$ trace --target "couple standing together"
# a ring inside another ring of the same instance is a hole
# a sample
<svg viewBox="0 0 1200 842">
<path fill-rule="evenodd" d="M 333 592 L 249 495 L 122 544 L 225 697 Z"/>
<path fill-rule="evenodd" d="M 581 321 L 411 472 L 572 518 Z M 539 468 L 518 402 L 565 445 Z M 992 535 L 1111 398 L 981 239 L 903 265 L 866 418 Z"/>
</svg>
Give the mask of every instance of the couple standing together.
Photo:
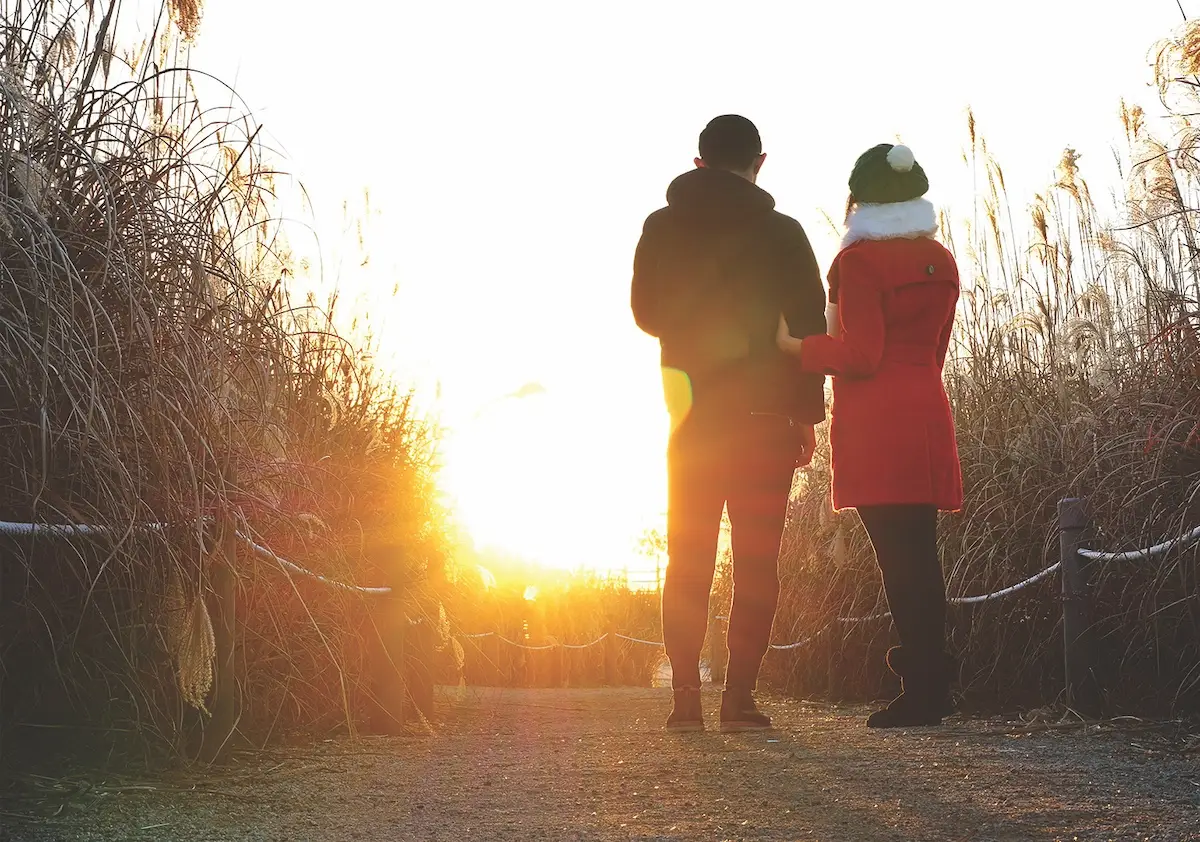
<svg viewBox="0 0 1200 842">
<path fill-rule="evenodd" d="M 951 411 L 941 378 L 960 288 L 953 255 L 934 239 L 938 224 L 924 172 L 907 147 L 882 143 L 859 156 L 850 176 L 845 238 L 828 274 L 828 296 L 809 241 L 799 222 L 774 210 L 774 199 L 755 184 L 765 158 L 757 128 L 746 118 L 727 114 L 713 119 L 700 135 L 696 168 L 674 179 L 667 192 L 668 206 L 649 215 L 635 255 L 631 302 L 637 325 L 660 341 L 665 394 L 673 423 L 668 449 L 668 561 L 662 604 L 664 641 L 672 669 L 674 705 L 666 727 L 683 731 L 703 729 L 699 668 L 723 509 L 731 520 L 734 593 L 728 628 L 729 661 L 720 712 L 721 730 L 768 728 L 771 720 L 757 709 L 753 695 L 779 600 L 778 558 L 794 471 L 810 462 L 815 446 L 814 426 L 825 421 L 824 378 L 833 377 L 831 440 L 834 509 L 856 508 L 875 550 L 900 645 L 888 651 L 888 666 L 902 678 L 902 695 L 867 720 L 870 727 L 936 726 L 950 711 L 950 659 L 945 650 L 945 587 L 936 544 L 937 511 L 961 509 L 962 486 Z"/>
</svg>

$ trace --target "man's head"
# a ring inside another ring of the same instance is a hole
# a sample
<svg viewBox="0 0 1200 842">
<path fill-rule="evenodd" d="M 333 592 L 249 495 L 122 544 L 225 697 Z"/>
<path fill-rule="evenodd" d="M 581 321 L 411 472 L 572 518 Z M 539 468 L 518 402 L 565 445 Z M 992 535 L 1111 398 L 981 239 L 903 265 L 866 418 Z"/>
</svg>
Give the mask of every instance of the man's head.
<svg viewBox="0 0 1200 842">
<path fill-rule="evenodd" d="M 699 139 L 699 156 L 695 160 L 696 167 L 730 171 L 754 183 L 766 157 L 762 150 L 761 138 L 757 129 L 751 121 L 739 115 L 723 115 L 712 119 L 701 133 Z"/>
</svg>

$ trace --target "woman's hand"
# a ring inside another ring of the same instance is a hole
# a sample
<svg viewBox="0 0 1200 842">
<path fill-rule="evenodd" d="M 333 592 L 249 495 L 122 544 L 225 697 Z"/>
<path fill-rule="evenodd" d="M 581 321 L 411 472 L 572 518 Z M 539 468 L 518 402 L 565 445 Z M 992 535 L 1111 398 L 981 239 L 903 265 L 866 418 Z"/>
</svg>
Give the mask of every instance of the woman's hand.
<svg viewBox="0 0 1200 842">
<path fill-rule="evenodd" d="M 801 350 L 802 340 L 791 335 L 789 327 L 785 317 L 780 314 L 776 340 L 780 350 L 794 356 L 799 357 Z"/>
</svg>

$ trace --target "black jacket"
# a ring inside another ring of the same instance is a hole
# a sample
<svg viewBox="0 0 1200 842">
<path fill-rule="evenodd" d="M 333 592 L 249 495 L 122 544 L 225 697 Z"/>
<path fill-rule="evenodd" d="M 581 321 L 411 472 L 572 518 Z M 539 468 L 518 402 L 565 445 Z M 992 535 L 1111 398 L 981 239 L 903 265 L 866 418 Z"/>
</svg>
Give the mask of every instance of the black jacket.
<svg viewBox="0 0 1200 842">
<path fill-rule="evenodd" d="M 789 415 L 798 423 L 820 423 L 825 418 L 822 376 L 800 373 L 795 364 L 777 349 L 775 338 L 779 314 L 785 314 L 793 335 L 801 337 L 825 332 L 825 295 L 817 263 L 803 227 L 795 220 L 774 210 L 774 198 L 751 182 L 729 172 L 701 168 L 676 177 L 667 191 L 668 206 L 648 216 L 635 255 L 631 299 L 633 313 L 639 328 L 660 340 L 662 366 L 684 371 L 690 379 L 695 407 L 711 406 L 739 412 L 769 412 Z"/>
</svg>

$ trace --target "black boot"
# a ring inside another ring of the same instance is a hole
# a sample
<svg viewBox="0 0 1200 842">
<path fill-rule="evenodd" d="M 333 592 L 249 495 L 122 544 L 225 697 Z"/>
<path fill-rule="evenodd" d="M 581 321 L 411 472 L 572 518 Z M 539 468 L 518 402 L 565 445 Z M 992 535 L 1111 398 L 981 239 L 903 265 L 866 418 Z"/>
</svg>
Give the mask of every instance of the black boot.
<svg viewBox="0 0 1200 842">
<path fill-rule="evenodd" d="M 704 726 L 701 701 L 701 693 L 699 688 L 681 688 L 673 690 L 673 709 L 666 722 L 666 730 L 674 732 L 687 732 L 704 731 Z"/>
<path fill-rule="evenodd" d="M 726 688 L 723 694 L 720 712 L 721 732 L 735 732 L 771 729 L 771 719 L 758 710 L 751 690 Z"/>
<path fill-rule="evenodd" d="M 902 693 L 885 708 L 871 715 L 867 721 L 867 726 L 873 728 L 919 727 L 940 725 L 943 718 L 953 712 L 949 693 L 950 663 L 948 656 L 942 652 L 933 652 L 921 657 L 914 657 L 901 646 L 889 650 L 887 657 L 888 666 L 902 679 Z"/>
</svg>

